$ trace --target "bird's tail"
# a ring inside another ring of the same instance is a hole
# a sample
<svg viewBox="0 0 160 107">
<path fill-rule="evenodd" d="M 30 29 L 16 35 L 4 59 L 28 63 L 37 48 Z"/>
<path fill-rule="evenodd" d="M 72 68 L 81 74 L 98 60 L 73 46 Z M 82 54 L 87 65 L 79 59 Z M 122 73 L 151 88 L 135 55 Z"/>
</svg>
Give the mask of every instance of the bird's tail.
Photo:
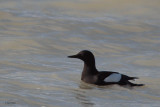
<svg viewBox="0 0 160 107">
<path fill-rule="evenodd" d="M 144 86 L 144 84 L 136 84 L 128 81 L 128 83 L 127 84 L 131 86 Z"/>
<path fill-rule="evenodd" d="M 138 77 L 128 77 L 128 80 L 132 80 L 139 79 Z"/>
</svg>

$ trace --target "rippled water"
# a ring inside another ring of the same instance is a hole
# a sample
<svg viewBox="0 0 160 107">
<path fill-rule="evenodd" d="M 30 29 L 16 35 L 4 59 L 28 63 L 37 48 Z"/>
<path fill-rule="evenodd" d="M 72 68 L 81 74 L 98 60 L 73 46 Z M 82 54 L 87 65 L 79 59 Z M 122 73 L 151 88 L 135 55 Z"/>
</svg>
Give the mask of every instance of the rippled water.
<svg viewBox="0 0 160 107">
<path fill-rule="evenodd" d="M 160 25 L 160 0 L 99 0 L 25 0 L 1 0 L 0 3 L 0 107 L 159 107 L 160 105 Z M 136 87 L 132 89 L 128 87 L 121 87 L 116 85 L 104 87 L 98 87 L 81 82 L 80 78 L 83 65 L 82 61 L 74 59 L 69 59 L 66 57 L 85 49 L 91 50 L 95 54 L 98 70 L 112 70 L 132 76 L 137 76 L 141 78 L 135 82 L 147 84 L 143 87 Z"/>
</svg>

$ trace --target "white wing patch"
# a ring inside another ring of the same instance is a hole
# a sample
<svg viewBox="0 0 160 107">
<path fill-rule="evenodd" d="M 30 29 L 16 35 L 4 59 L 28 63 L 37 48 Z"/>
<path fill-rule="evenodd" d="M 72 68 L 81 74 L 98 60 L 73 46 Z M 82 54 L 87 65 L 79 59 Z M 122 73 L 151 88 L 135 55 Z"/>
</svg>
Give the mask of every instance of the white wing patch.
<svg viewBox="0 0 160 107">
<path fill-rule="evenodd" d="M 106 82 L 119 82 L 121 79 L 122 75 L 118 73 L 114 73 L 112 74 L 103 80 Z"/>
</svg>

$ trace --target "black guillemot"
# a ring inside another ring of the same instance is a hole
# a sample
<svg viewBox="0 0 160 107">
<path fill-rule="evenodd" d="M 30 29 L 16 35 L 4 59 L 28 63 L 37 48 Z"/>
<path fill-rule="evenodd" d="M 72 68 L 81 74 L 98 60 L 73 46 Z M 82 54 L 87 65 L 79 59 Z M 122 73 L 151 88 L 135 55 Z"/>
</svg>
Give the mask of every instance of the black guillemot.
<svg viewBox="0 0 160 107">
<path fill-rule="evenodd" d="M 138 84 L 132 83 L 128 80 L 131 80 L 138 79 L 138 77 L 130 77 L 126 75 L 118 73 L 119 72 L 103 71 L 99 72 L 96 68 L 95 64 L 95 60 L 94 56 L 91 51 L 86 50 L 84 50 L 75 55 L 67 56 L 70 58 L 77 58 L 82 60 L 83 62 L 84 60 L 84 66 L 83 71 L 81 76 L 81 80 L 87 83 L 103 86 L 104 85 L 110 85 L 114 84 L 123 85 L 138 86 L 142 86 L 145 84 Z"/>
</svg>

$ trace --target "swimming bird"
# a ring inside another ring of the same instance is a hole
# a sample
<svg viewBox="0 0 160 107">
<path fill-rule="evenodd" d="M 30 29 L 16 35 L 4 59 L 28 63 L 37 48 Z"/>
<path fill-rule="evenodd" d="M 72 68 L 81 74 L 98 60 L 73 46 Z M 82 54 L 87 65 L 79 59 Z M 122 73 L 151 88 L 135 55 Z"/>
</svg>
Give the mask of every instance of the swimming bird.
<svg viewBox="0 0 160 107">
<path fill-rule="evenodd" d="M 100 71 L 100 72 L 96 69 L 95 60 L 93 53 L 87 50 L 82 50 L 84 51 L 80 51 L 78 54 L 69 56 L 67 57 L 72 58 L 77 58 L 83 61 L 84 61 L 84 65 L 83 70 L 81 76 L 81 80 L 87 83 L 91 84 L 100 85 L 98 86 L 111 85 L 116 84 L 121 85 L 138 86 L 142 86 L 145 84 L 136 84 L 129 81 L 130 80 L 134 80 L 139 78 L 137 77 L 131 77 L 123 74 L 117 73 L 119 72 L 105 71 Z"/>
</svg>

